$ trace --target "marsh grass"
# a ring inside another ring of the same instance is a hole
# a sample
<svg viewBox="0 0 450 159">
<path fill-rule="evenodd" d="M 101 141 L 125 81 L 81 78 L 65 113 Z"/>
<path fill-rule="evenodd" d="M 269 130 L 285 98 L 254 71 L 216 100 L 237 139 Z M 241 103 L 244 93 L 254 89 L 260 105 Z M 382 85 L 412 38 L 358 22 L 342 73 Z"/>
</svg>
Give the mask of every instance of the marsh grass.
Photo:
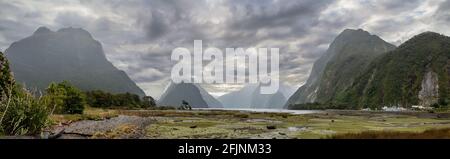
<svg viewBox="0 0 450 159">
<path fill-rule="evenodd" d="M 422 132 L 411 132 L 389 131 L 370 131 L 358 133 L 352 133 L 336 135 L 329 138 L 334 139 L 450 139 L 450 128 L 444 128 L 442 129 L 434 129 L 426 130 Z"/>
<path fill-rule="evenodd" d="M 119 115 L 117 110 L 109 109 L 105 109 L 97 108 L 87 107 L 84 112 L 84 114 L 55 114 L 50 116 L 51 122 L 52 125 L 56 125 L 62 123 L 66 123 L 64 124 L 85 120 L 93 120 L 97 121 L 116 117 Z"/>
<path fill-rule="evenodd" d="M 3 96 L 4 97 L 0 102 L 0 111 L 2 115 L 0 122 L 0 130 L 1 134 L 8 135 L 23 135 L 36 134 L 40 132 L 43 128 L 47 126 L 48 122 L 49 111 L 46 106 L 44 102 L 41 98 L 37 98 L 31 93 L 25 90 L 21 90 L 21 92 L 13 95 Z M 19 87 L 15 89 L 20 89 Z"/>
</svg>

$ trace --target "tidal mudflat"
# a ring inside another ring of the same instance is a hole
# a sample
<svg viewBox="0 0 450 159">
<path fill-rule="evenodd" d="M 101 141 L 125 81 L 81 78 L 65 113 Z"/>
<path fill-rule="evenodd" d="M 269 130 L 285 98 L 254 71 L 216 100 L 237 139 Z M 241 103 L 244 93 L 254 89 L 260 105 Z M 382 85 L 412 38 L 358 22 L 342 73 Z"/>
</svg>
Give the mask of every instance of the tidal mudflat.
<svg viewBox="0 0 450 159">
<path fill-rule="evenodd" d="M 324 139 L 343 134 L 367 132 L 401 132 L 420 133 L 432 129 L 450 128 L 450 113 L 406 112 L 385 112 L 363 111 L 320 111 L 305 113 L 283 112 L 270 112 L 239 110 L 194 110 L 190 111 L 172 110 L 120 110 L 98 109 L 88 109 L 84 115 L 60 115 L 52 117 L 53 125 L 47 129 L 48 134 L 62 134 L 57 138 L 78 138 L 139 139 L 209 139 L 213 138 L 228 139 Z"/>
</svg>

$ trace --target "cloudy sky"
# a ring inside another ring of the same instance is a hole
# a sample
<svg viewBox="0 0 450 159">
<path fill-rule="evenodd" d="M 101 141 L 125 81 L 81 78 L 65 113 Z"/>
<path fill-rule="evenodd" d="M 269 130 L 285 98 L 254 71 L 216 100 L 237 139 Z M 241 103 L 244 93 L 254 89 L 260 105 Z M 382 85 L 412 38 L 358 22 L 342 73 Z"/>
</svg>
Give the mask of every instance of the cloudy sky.
<svg viewBox="0 0 450 159">
<path fill-rule="evenodd" d="M 11 43 L 31 35 L 39 26 L 45 26 L 53 30 L 57 30 L 64 27 L 80 27 L 86 29 L 98 40 L 102 43 L 108 59 L 117 67 L 127 72 L 134 81 L 150 95 L 158 96 L 170 77 L 170 72 L 173 64 L 170 60 L 170 52 L 177 47 L 192 47 L 194 40 L 203 40 L 204 45 L 217 47 L 223 49 L 229 47 L 280 47 L 280 61 L 281 79 L 285 84 L 295 88 L 301 85 L 306 81 L 314 61 L 321 56 L 335 36 L 346 28 L 361 28 L 379 36 L 387 41 L 396 45 L 400 44 L 414 35 L 426 31 L 433 31 L 450 35 L 450 0 L 304 0 L 126 0 L 19 0 L 0 0 L 0 50 L 6 50 Z M 205 86 L 212 94 L 218 94 L 239 88 L 233 85 Z"/>
</svg>

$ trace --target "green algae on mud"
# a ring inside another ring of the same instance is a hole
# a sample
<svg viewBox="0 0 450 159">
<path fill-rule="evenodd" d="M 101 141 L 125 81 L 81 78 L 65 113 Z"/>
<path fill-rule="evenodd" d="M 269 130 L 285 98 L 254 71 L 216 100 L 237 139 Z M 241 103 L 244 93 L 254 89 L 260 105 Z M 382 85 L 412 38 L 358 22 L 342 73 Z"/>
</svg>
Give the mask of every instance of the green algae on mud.
<svg viewBox="0 0 450 159">
<path fill-rule="evenodd" d="M 296 138 L 300 139 L 311 138 L 326 138 L 334 135 L 350 133 L 356 133 L 368 131 L 388 131 L 411 132 L 421 132 L 435 128 L 450 128 L 450 118 L 440 118 L 435 114 L 429 114 L 425 112 L 417 113 L 400 113 L 378 112 L 348 111 L 329 111 L 325 113 L 294 115 L 290 114 L 258 113 L 247 113 L 249 117 L 243 118 L 238 118 L 239 115 L 217 116 L 211 115 L 192 117 L 175 117 L 177 118 L 154 123 L 147 128 L 147 135 L 151 138 Z M 272 131 L 266 128 L 273 125 L 277 128 Z M 208 114 L 203 111 L 202 114 Z M 216 112 L 214 114 L 222 114 Z M 239 114 L 240 112 L 234 112 Z"/>
</svg>

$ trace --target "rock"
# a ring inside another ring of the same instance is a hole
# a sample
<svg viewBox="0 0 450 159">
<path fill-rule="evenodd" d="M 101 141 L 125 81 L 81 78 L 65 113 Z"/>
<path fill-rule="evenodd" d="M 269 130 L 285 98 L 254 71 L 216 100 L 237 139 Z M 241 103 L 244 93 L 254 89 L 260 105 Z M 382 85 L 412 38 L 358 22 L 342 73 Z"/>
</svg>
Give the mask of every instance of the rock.
<svg viewBox="0 0 450 159">
<path fill-rule="evenodd" d="M 62 128 L 59 128 L 52 132 L 48 137 L 48 139 L 57 139 L 61 137 L 65 131 L 65 129 L 61 127 Z"/>
<path fill-rule="evenodd" d="M 266 127 L 267 129 L 272 130 L 276 129 L 276 126 L 272 125 L 270 125 Z"/>
<path fill-rule="evenodd" d="M 440 118 L 450 118 L 450 113 L 441 113 L 437 114 L 437 117 Z"/>
<path fill-rule="evenodd" d="M 439 96 L 438 89 L 439 91 L 438 79 L 438 75 L 434 72 L 430 70 L 424 75 L 424 77 L 421 84 L 421 89 L 419 92 L 418 97 L 422 106 L 430 106 L 438 102 Z"/>
<path fill-rule="evenodd" d="M 50 132 L 44 131 L 45 132 L 41 132 L 40 137 L 42 139 L 49 139 Z"/>
<path fill-rule="evenodd" d="M 154 121 L 152 118 L 146 118 L 134 116 L 130 116 L 120 115 L 117 117 L 100 121 L 97 121 L 87 120 L 75 122 L 67 126 L 65 126 L 65 129 L 64 134 L 74 134 L 81 135 L 79 134 L 86 135 L 93 135 L 99 132 L 107 132 L 116 128 L 122 125 L 133 125 L 139 127 L 144 127 Z"/>
</svg>

